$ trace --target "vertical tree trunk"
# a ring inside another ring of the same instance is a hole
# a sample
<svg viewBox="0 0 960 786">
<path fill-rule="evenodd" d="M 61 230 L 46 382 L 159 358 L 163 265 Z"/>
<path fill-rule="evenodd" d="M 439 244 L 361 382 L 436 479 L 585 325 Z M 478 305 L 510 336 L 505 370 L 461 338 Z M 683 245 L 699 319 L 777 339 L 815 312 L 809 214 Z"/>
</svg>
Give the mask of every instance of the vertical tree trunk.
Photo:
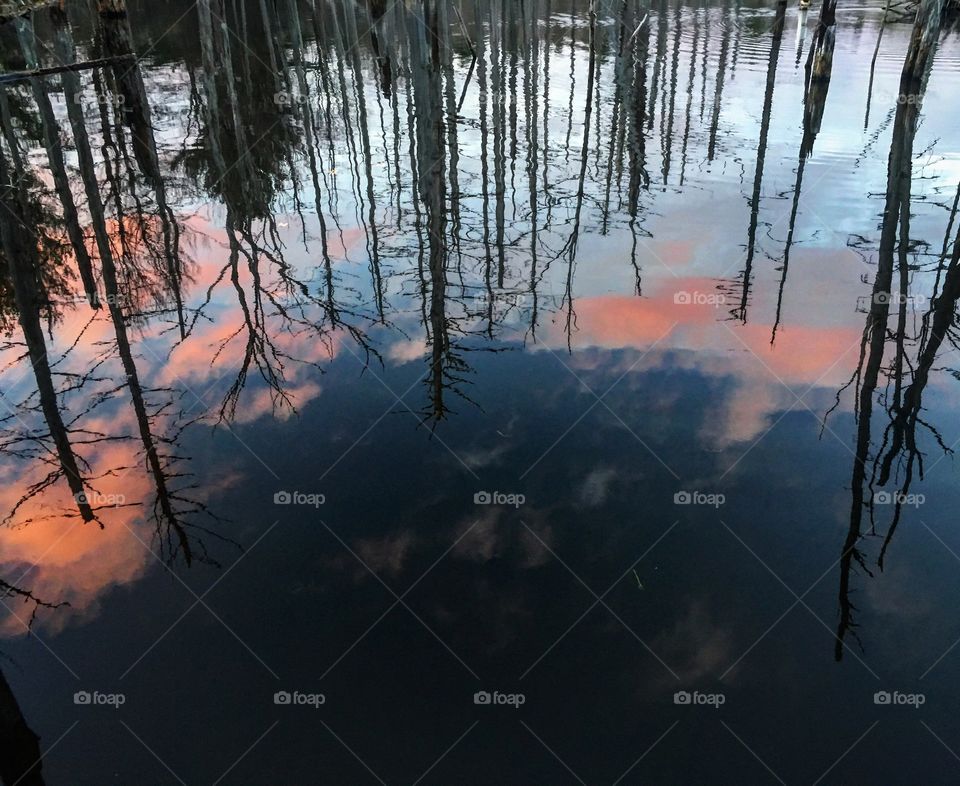
<svg viewBox="0 0 960 786">
<path fill-rule="evenodd" d="M 26 214 L 21 193 L 10 180 L 11 174 L 4 154 L 0 148 L 0 207 L 13 216 L 13 220 L 0 220 L 0 238 L 14 292 L 21 327 L 36 380 L 42 411 L 55 446 L 58 459 L 84 522 L 96 519 L 86 499 L 83 481 L 66 426 L 61 415 L 40 316 L 45 296 L 41 289 L 39 263 L 35 239 L 26 232 Z"/>
<path fill-rule="evenodd" d="M 59 131 L 52 107 L 46 83 L 43 78 L 34 78 L 29 81 L 39 111 L 42 128 L 44 145 L 56 191 L 62 206 L 64 220 L 88 303 L 93 308 L 99 308 L 100 304 L 91 262 L 67 175 Z M 35 69 L 40 66 L 36 53 L 33 27 L 29 17 L 21 17 L 15 24 L 22 53 L 28 68 Z"/>
<path fill-rule="evenodd" d="M 16 786 L 44 786 L 41 753 L 38 736 L 29 728 L 15 697 L 2 671 L 0 671 L 0 779 L 6 784 L 16 784 Z"/>
<path fill-rule="evenodd" d="M 126 0 L 97 0 L 97 12 L 101 15 L 113 15 L 126 18 L 127 13 Z"/>
</svg>

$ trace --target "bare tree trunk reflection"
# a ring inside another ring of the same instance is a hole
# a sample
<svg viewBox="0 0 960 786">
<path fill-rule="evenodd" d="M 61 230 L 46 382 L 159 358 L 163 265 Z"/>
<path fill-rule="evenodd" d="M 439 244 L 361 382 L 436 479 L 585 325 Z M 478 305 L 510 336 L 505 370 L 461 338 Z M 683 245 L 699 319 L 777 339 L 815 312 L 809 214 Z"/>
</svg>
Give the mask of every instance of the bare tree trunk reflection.
<svg viewBox="0 0 960 786">
<path fill-rule="evenodd" d="M 712 161 L 715 156 L 721 108 L 730 40 L 730 30 L 726 20 L 729 11 L 725 2 L 722 8 L 721 27 L 721 33 L 722 37 L 718 55 L 718 60 L 714 99 L 713 101 L 708 146 L 708 161 Z"/>
<path fill-rule="evenodd" d="M 839 599 L 840 617 L 836 636 L 835 659 L 840 660 L 843 654 L 845 635 L 856 627 L 853 617 L 855 609 L 850 597 L 850 579 L 854 562 L 870 574 L 858 544 L 861 539 L 873 406 L 884 355 L 891 298 L 895 258 L 899 257 L 902 270 L 905 258 L 896 250 L 905 251 L 909 246 L 908 226 L 914 137 L 916 132 L 920 103 L 916 101 L 898 101 L 888 162 L 888 177 L 876 275 L 861 345 L 860 360 L 854 379 L 858 382 L 857 405 L 858 424 L 855 457 L 851 482 L 852 492 L 850 524 L 841 553 Z M 941 24 L 943 0 L 924 0 L 917 15 L 900 80 L 900 94 L 904 96 L 920 96 L 931 63 Z M 910 394 L 911 404 L 902 417 L 901 430 L 912 416 L 913 402 L 919 405 L 920 397 L 934 355 L 946 332 L 946 312 L 953 309 L 950 299 L 958 282 L 948 269 L 947 277 L 950 281 L 935 306 L 931 338 L 921 354 L 920 367 L 926 366 L 914 380 L 915 387 Z M 895 522 L 899 516 L 899 504 L 896 509 Z M 889 533 L 883 549 L 889 544 Z M 957 253 L 955 247 L 951 267 Z M 942 331 L 937 338 L 935 330 Z"/>
<path fill-rule="evenodd" d="M 0 780 L 12 786 L 44 786 L 45 782 L 42 773 L 42 755 L 39 743 L 39 738 L 28 725 L 17 701 L 4 674 L 0 670 Z"/>
<path fill-rule="evenodd" d="M 783 300 L 801 195 L 805 168 L 821 126 L 831 77 L 835 36 L 835 24 L 836 0 L 823 0 L 820 18 L 808 59 L 805 82 L 803 130 L 793 195 L 778 291 L 775 320 L 771 333 L 771 344 L 774 344 L 781 320 Z"/>
<path fill-rule="evenodd" d="M 91 262 L 67 175 L 58 128 L 44 79 L 34 78 L 29 81 L 39 111 L 48 163 L 63 211 L 64 219 L 88 303 L 94 308 L 99 308 L 100 303 Z M 21 50 L 28 67 L 33 69 L 39 66 L 36 50 L 32 20 L 30 16 L 21 16 L 15 22 Z M 63 80 L 76 79 L 76 75 L 71 73 Z"/>
<path fill-rule="evenodd" d="M 784 25 L 786 6 L 786 0 L 778 0 L 772 31 L 771 47 L 769 56 L 757 156 L 752 195 L 750 201 L 751 212 L 748 233 L 747 254 L 743 274 L 741 301 L 736 315 L 744 324 L 747 320 L 747 310 L 752 272 L 752 268 L 756 247 L 756 239 L 763 173 L 771 115 L 772 103 L 778 61 Z"/>
<path fill-rule="evenodd" d="M 61 476 L 65 477 L 83 520 L 87 522 L 96 520 L 95 514 L 87 501 L 84 480 L 61 413 L 41 321 L 41 314 L 51 306 L 42 285 L 36 238 L 30 233 L 24 192 L 14 180 L 6 155 L 0 146 L 0 206 L 13 220 L 6 219 L 0 222 L 0 239 L 14 293 L 19 321 L 39 394 L 41 409 L 55 447 L 59 466 L 37 485 L 27 490 L 20 502 L 49 486 Z M 21 169 L 20 176 L 26 176 Z"/>
</svg>

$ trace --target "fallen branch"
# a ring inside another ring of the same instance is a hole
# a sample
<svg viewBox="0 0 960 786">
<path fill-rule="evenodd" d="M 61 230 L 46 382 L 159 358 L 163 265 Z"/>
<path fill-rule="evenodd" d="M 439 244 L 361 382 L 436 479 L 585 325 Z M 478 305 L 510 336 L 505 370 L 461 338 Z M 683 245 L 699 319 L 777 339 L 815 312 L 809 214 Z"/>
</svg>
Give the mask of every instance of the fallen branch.
<svg viewBox="0 0 960 786">
<path fill-rule="evenodd" d="M 461 13 L 458 6 L 454 5 L 454 10 L 457 16 L 461 29 L 473 56 L 475 60 L 477 57 L 477 51 L 468 31 Z"/>
<path fill-rule="evenodd" d="M 28 71 L 11 72 L 0 74 L 0 84 L 6 84 L 23 80 L 66 72 L 73 72 L 111 65 L 137 59 L 135 55 L 131 53 L 117 56 L 102 58 L 64 65 L 36 69 Z"/>
<path fill-rule="evenodd" d="M 648 20 L 649 14 L 645 14 L 645 16 L 626 42 L 626 46 L 630 45 L 639 33 Z"/>
</svg>

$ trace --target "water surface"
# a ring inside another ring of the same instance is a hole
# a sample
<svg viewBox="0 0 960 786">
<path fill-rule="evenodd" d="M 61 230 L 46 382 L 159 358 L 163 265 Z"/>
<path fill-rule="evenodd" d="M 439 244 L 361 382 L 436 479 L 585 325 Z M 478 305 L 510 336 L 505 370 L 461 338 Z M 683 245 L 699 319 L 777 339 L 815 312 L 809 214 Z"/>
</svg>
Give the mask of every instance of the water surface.
<svg viewBox="0 0 960 786">
<path fill-rule="evenodd" d="M 3 778 L 23 784 L 602 783 L 956 783 L 960 768 L 957 486 L 953 450 L 959 438 L 955 314 L 960 288 L 958 228 L 960 48 L 948 14 L 925 73 L 902 82 L 915 14 L 883 20 L 883 4 L 839 5 L 835 25 L 819 27 L 820 8 L 729 2 L 384 2 L 130 2 L 128 13 L 43 9 L 0 26 L 4 71 L 84 66 L 2 84 L 2 208 L 2 567 Z M 807 61 L 833 45 L 827 72 L 808 80 Z"/>
</svg>

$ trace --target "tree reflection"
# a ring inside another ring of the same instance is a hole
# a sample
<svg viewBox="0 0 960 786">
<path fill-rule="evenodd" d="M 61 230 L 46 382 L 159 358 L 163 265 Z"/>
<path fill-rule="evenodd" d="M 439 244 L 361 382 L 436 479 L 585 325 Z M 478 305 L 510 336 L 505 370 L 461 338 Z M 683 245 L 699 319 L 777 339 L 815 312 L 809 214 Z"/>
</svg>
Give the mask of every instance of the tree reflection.
<svg viewBox="0 0 960 786">
<path fill-rule="evenodd" d="M 38 450 L 34 446 L 38 440 L 31 433 L 10 435 L 5 441 L 6 448 L 18 451 L 23 447 L 32 456 L 54 466 L 46 476 L 29 487 L 17 505 L 47 488 L 61 478 L 65 478 L 84 521 L 93 521 L 96 517 L 86 498 L 84 480 L 68 429 L 61 412 L 42 325 L 43 314 L 49 321 L 54 318 L 47 281 L 57 282 L 56 275 L 64 273 L 55 269 L 45 275 L 38 248 L 44 246 L 30 229 L 40 209 L 24 187 L 25 171 L 16 183 L 6 155 L 0 147 L 0 206 L 6 212 L 0 228 L 4 258 L 14 294 L 16 309 L 29 364 L 35 377 L 40 408 L 48 428 L 48 439 L 54 445 L 56 460 L 50 455 L 45 445 Z M 17 143 L 12 138 L 11 152 L 17 150 Z"/>
<path fill-rule="evenodd" d="M 786 8 L 786 0 L 780 0 L 777 4 L 772 30 L 772 37 L 766 78 L 764 99 L 752 195 L 750 201 L 751 210 L 748 231 L 747 251 L 745 265 L 742 275 L 742 289 L 739 306 L 734 315 L 745 323 L 747 319 L 747 311 L 752 274 L 753 263 L 756 250 L 756 240 L 763 174 L 769 130 L 778 59 L 781 45 Z M 783 265 L 786 271 L 786 258 Z M 799 195 L 799 187 L 795 190 Z"/>
<path fill-rule="evenodd" d="M 913 148 L 920 112 L 920 101 L 898 101 L 888 162 L 888 176 L 876 274 L 860 350 L 860 361 L 850 384 L 855 384 L 857 425 L 856 450 L 851 483 L 852 493 L 850 523 L 840 558 L 839 618 L 834 657 L 841 660 L 847 633 L 855 635 L 854 606 L 851 600 L 851 574 L 856 564 L 871 576 L 862 547 L 864 510 L 869 512 L 872 535 L 875 529 L 874 514 L 877 488 L 888 483 L 895 462 L 902 463 L 903 480 L 896 492 L 893 515 L 877 563 L 882 570 L 886 551 L 902 514 L 902 496 L 909 492 L 915 466 L 922 477 L 922 455 L 916 443 L 916 424 L 927 425 L 942 448 L 947 449 L 938 433 L 920 418 L 920 402 L 934 361 L 953 324 L 958 295 L 957 264 L 960 253 L 960 237 L 955 242 L 952 256 L 944 271 L 946 248 L 938 266 L 937 283 L 943 271 L 942 287 L 934 293 L 931 309 L 925 314 L 915 362 L 907 361 L 907 309 L 911 299 L 909 291 L 910 217 Z M 937 39 L 942 13 L 942 0 L 925 0 L 918 12 L 900 80 L 900 96 L 917 96 L 923 93 Z M 888 411 L 891 421 L 885 430 L 881 448 L 871 461 L 871 421 L 888 341 L 893 343 L 894 355 L 887 384 L 893 387 Z M 891 338 L 888 325 L 892 303 L 897 306 L 896 325 Z M 911 382 L 903 387 L 909 373 Z"/>
<path fill-rule="evenodd" d="M 44 786 L 45 782 L 42 773 L 42 759 L 38 736 L 28 725 L 4 673 L 0 669 L 0 780 L 6 784 L 15 784 L 19 786 Z"/>
<path fill-rule="evenodd" d="M 787 234 L 781 268 L 781 275 L 777 298 L 776 314 L 771 336 L 771 343 L 775 342 L 782 315 L 783 299 L 789 269 L 790 255 L 793 243 L 805 169 L 821 127 L 831 78 L 835 43 L 836 0 L 823 0 L 817 25 L 805 68 L 805 83 L 803 113 L 803 134 L 800 147 Z"/>
</svg>

